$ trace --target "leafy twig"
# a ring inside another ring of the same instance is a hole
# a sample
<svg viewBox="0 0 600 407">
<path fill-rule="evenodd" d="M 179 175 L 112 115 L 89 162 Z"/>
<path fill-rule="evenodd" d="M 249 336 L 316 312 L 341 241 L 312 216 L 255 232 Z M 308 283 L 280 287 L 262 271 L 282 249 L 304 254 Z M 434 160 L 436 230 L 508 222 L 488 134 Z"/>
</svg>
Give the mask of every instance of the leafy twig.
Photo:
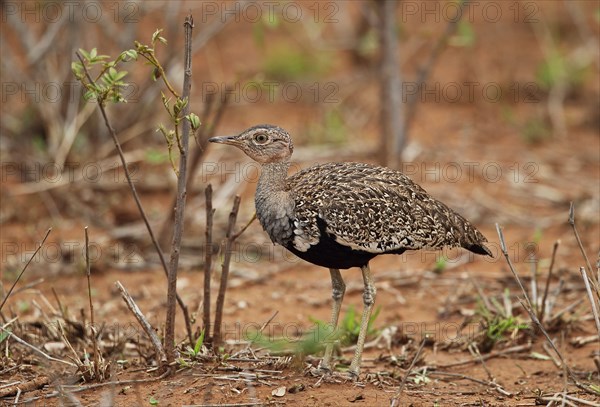
<svg viewBox="0 0 600 407">
<path fill-rule="evenodd" d="M 127 182 L 139 212 L 143 220 L 151 240 L 156 250 L 164 270 L 165 275 L 168 276 L 168 268 L 164 254 L 157 240 L 141 202 L 133 181 L 122 149 L 115 130 L 112 126 L 109 120 L 103 103 L 99 102 L 98 107 L 104 120 L 105 125 L 111 136 L 120 159 Z M 191 325 L 189 322 L 189 313 L 187 307 L 177 294 L 177 299 L 186 321 L 186 327 L 188 331 L 188 335 L 191 342 Z M 82 57 L 79 53 L 75 53 L 81 63 L 84 75 L 91 84 L 95 83 L 91 77 Z"/>
</svg>

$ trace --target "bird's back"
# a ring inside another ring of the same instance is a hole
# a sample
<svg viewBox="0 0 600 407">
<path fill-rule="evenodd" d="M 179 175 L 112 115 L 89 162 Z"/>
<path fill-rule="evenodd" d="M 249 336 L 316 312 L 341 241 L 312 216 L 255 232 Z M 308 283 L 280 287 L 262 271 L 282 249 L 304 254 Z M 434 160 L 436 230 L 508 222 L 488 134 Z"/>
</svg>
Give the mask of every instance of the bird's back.
<svg viewBox="0 0 600 407">
<path fill-rule="evenodd" d="M 439 249 L 445 246 L 455 247 L 460 246 L 479 254 L 492 254 L 483 244 L 487 239 L 465 219 L 444 204 L 428 195 L 426 191 L 401 172 L 387 168 L 361 163 L 328 163 L 303 170 L 287 179 L 286 188 L 294 202 L 294 236 L 293 245 L 296 250 L 302 252 L 315 247 L 325 235 L 340 245 L 355 250 L 375 255 L 385 253 L 400 253 L 405 250 L 426 249 Z"/>
</svg>

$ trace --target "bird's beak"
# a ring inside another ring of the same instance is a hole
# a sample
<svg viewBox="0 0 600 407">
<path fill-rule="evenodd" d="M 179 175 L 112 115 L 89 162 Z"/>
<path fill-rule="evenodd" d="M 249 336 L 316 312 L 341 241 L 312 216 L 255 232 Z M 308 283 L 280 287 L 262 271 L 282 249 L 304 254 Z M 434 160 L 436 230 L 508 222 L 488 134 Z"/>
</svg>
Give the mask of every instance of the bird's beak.
<svg viewBox="0 0 600 407">
<path fill-rule="evenodd" d="M 238 136 L 224 136 L 220 137 L 213 137 L 208 140 L 209 142 L 222 144 L 239 145 L 239 143 Z"/>
</svg>

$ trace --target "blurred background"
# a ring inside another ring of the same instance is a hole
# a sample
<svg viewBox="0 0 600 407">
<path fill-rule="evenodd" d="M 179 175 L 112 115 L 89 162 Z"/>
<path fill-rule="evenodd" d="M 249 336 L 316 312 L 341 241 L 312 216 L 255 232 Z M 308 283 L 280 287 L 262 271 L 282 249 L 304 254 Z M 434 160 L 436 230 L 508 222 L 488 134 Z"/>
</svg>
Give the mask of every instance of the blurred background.
<svg viewBox="0 0 600 407">
<path fill-rule="evenodd" d="M 361 160 L 397 167 L 458 208 L 492 222 L 510 222 L 543 228 L 562 218 L 569 201 L 576 201 L 583 217 L 596 224 L 598 212 L 599 83 L 598 74 L 598 4 L 586 1 L 461 3 L 399 1 L 386 12 L 377 1 L 281 2 L 131 2 L 116 3 L 82 2 L 69 6 L 56 2 L 2 2 L 2 98 L 1 143 L 3 205 L 0 220 L 5 224 L 47 225 L 51 219 L 93 222 L 105 229 L 126 224 L 128 206 L 119 198 L 123 180 L 113 143 L 94 103 L 86 103 L 70 68 L 77 49 L 94 49 L 113 58 L 137 41 L 149 44 L 152 33 L 159 28 L 169 43 L 157 45 L 157 53 L 172 83 L 179 87 L 182 81 L 182 19 L 188 12 L 194 16 L 192 111 L 200 115 L 209 104 L 213 111 L 227 98 L 221 119 L 216 124 L 216 134 L 233 134 L 259 122 L 284 126 L 294 137 L 299 167 L 326 160 Z M 164 139 L 155 127 L 168 121 L 160 99 L 160 84 L 152 82 L 150 67 L 130 61 L 121 67 L 129 72 L 123 92 L 128 104 L 109 105 L 109 115 L 143 189 L 167 195 L 175 186 Z M 210 147 L 195 173 L 199 192 L 211 177 L 224 178 L 236 168 L 222 162 L 249 163 L 242 155 Z M 249 165 L 228 193 L 251 194 L 252 169 Z M 191 148 L 205 148 L 202 140 Z"/>
<path fill-rule="evenodd" d="M 292 171 L 327 161 L 362 161 L 399 168 L 433 195 L 464 215 L 487 236 L 497 259 L 477 260 L 471 270 L 487 291 L 499 296 L 512 280 L 500 255 L 495 223 L 504 226 L 510 256 L 524 274 L 536 263 L 546 271 L 554 241 L 561 239 L 556 268 L 559 277 L 577 286 L 564 301 L 584 297 L 578 268 L 584 262 L 567 220 L 571 201 L 585 250 L 595 264 L 600 244 L 600 7 L 597 1 L 330 1 L 137 1 L 109 2 L 1 1 L 0 40 L 2 97 L 0 123 L 0 228 L 2 288 L 6 292 L 50 226 L 54 229 L 9 303 L 12 314 L 34 322 L 47 312 L 30 300 L 40 294 L 59 298 L 73 310 L 85 309 L 83 227 L 88 225 L 93 249 L 94 299 L 100 304 L 97 317 L 109 322 L 130 316 L 112 286 L 116 279 L 131 287 L 154 327 L 163 325 L 165 280 L 126 182 L 115 147 L 95 102 L 84 100 L 84 91 L 70 70 L 78 48 L 115 58 L 138 42 L 148 45 L 157 29 L 167 44 L 156 42 L 156 54 L 173 86 L 180 92 L 183 79 L 183 20 L 190 13 L 194 19 L 191 111 L 202 117 L 201 131 L 189 142 L 194 164 L 188 191 L 179 291 L 193 312 L 202 306 L 200 271 L 204 261 L 205 187 L 212 183 L 215 212 L 214 253 L 218 251 L 234 195 L 243 196 L 238 228 L 251 218 L 258 166 L 236 149 L 207 144 L 208 135 L 232 135 L 258 123 L 272 123 L 289 130 L 295 143 Z M 240 238 L 234 254 L 225 320 L 266 321 L 277 308 L 279 321 L 308 323 L 307 315 L 328 319 L 330 283 L 321 269 L 295 259 L 271 243 L 256 221 Z M 119 64 L 119 70 L 127 72 L 120 90 L 127 103 L 107 104 L 108 117 L 122 145 L 143 204 L 165 252 L 170 247 L 176 179 L 165 139 L 156 127 L 170 124 L 161 99 L 162 82 L 153 80 L 153 69 L 140 60 Z M 472 261 L 453 251 L 377 258 L 372 267 L 383 287 L 380 327 L 412 318 L 425 320 L 454 314 L 446 308 L 461 293 L 476 296 L 467 274 L 438 274 Z M 361 276 L 348 272 L 349 301 L 360 302 Z M 396 288 L 410 286 L 403 297 Z"/>
<path fill-rule="evenodd" d="M 434 195 L 467 216 L 489 236 L 494 236 L 496 221 L 510 228 L 516 241 L 537 245 L 544 238 L 545 250 L 568 229 L 565 219 L 572 200 L 592 254 L 598 250 L 600 131 L 598 47 L 600 9 L 595 1 L 484 2 L 346 1 L 304 2 L 127 1 L 114 3 L 2 2 L 2 108 L 0 140 L 2 167 L 2 271 L 15 270 L 39 240 L 40 232 L 53 225 L 59 259 L 48 266 L 56 272 L 78 268 L 82 259 L 68 250 L 69 242 L 79 245 L 83 224 L 92 226 L 99 248 L 114 247 L 98 257 L 99 265 L 145 268 L 153 262 L 147 234 L 134 205 L 112 141 L 94 101 L 87 103 L 70 67 L 78 49 L 96 49 L 112 59 L 138 41 L 147 45 L 158 28 L 168 43 L 156 43 L 156 54 L 172 84 L 180 90 L 183 77 L 183 16 L 194 15 L 192 111 L 202 117 L 205 134 L 192 140 L 191 148 L 199 164 L 192 171 L 186 219 L 186 265 L 200 265 L 203 257 L 197 251 L 204 225 L 204 187 L 211 182 L 214 187 L 218 238 L 222 233 L 232 196 L 243 195 L 240 219 L 248 219 L 253 212 L 252 197 L 259 167 L 236 150 L 206 145 L 206 134 L 233 134 L 258 123 L 274 123 L 287 129 L 295 139 L 294 171 L 318 162 L 357 160 L 400 168 Z M 176 182 L 166 143 L 156 126 L 169 123 L 160 98 L 162 83 L 152 80 L 152 69 L 141 61 L 120 64 L 127 73 L 121 91 L 127 103 L 107 105 L 109 118 L 121 142 L 149 215 L 166 248 L 170 241 L 170 219 Z M 273 251 L 257 224 L 246 235 L 260 251 Z"/>
</svg>

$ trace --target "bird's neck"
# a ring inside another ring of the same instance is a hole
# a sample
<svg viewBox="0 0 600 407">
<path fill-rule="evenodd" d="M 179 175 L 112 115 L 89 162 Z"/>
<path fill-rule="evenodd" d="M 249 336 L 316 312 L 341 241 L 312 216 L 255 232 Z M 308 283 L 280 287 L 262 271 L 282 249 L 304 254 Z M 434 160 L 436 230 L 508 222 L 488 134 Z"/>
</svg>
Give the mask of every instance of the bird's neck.
<svg viewBox="0 0 600 407">
<path fill-rule="evenodd" d="M 256 213 L 257 217 L 263 228 L 267 232 L 274 243 L 285 245 L 289 242 L 292 236 L 292 231 L 290 225 L 290 220 L 294 214 L 294 202 L 289 191 L 286 190 L 286 183 L 287 173 L 289 166 L 289 161 L 282 162 L 263 164 L 261 174 L 258 182 L 255 199 Z"/>
<path fill-rule="evenodd" d="M 262 192 L 284 192 L 290 162 L 286 160 L 282 162 L 276 162 L 263 164 L 257 187 L 257 192 L 261 191 Z"/>
</svg>

